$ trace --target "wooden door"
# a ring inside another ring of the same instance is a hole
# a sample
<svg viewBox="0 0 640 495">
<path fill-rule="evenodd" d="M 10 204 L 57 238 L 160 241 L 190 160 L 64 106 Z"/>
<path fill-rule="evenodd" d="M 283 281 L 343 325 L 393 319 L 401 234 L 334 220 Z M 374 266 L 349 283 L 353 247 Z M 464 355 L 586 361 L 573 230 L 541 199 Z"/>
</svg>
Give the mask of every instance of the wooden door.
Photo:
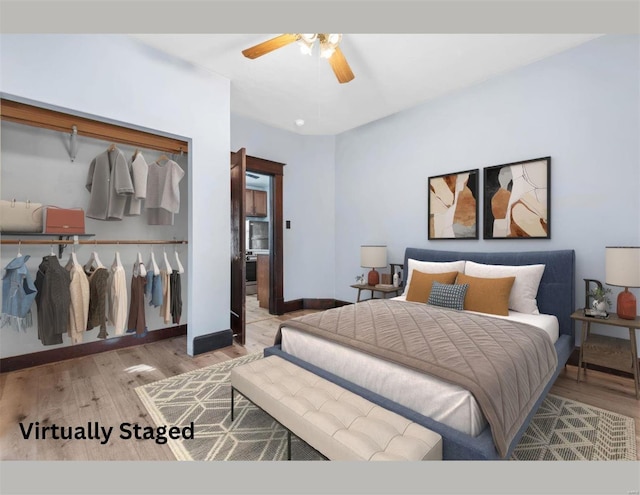
<svg viewBox="0 0 640 495">
<path fill-rule="evenodd" d="M 246 249 L 245 242 L 245 198 L 246 176 L 246 150 L 242 148 L 237 152 L 231 154 L 231 238 L 231 293 L 230 326 L 235 338 L 241 345 L 245 345 L 245 294 L 246 276 L 245 255 Z"/>
</svg>

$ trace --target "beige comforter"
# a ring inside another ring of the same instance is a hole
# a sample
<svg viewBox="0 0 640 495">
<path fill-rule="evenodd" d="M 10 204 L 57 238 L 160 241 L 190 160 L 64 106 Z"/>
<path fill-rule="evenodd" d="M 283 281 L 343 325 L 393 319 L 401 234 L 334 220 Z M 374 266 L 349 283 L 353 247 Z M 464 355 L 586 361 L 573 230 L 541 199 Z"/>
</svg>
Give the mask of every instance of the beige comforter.
<svg viewBox="0 0 640 495">
<path fill-rule="evenodd" d="M 281 325 L 297 329 L 435 376 L 466 388 L 474 395 L 490 426 L 497 451 L 504 458 L 513 439 L 553 374 L 557 364 L 557 355 L 551 339 L 544 331 L 526 324 L 488 316 L 436 307 L 420 303 L 382 299 L 366 301 L 292 319 Z M 275 343 L 280 344 L 281 334 L 278 330 Z"/>
</svg>

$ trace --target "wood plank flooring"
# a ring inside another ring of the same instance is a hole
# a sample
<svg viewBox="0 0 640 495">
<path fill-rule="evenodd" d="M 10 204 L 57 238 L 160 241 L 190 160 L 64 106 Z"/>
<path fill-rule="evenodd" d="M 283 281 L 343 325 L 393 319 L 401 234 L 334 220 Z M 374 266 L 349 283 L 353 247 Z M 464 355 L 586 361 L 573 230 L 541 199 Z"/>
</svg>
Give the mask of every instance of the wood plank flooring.
<svg viewBox="0 0 640 495">
<path fill-rule="evenodd" d="M 272 344 L 279 324 L 287 319 L 315 311 L 305 310 L 278 316 L 269 315 L 267 310 L 259 308 L 255 295 L 247 297 L 247 335 L 245 347 L 235 345 L 193 357 L 186 355 L 186 336 L 178 337 L 130 348 L 121 349 L 52 364 L 0 374 L 0 460 L 173 460 L 174 456 L 168 446 L 149 441 L 120 439 L 117 426 L 124 421 L 156 428 L 134 390 L 137 386 L 262 350 Z M 576 383 L 577 367 L 567 366 L 551 389 L 551 393 L 635 418 L 636 426 L 636 443 L 640 454 L 640 402 L 635 399 L 632 379 L 589 370 L 586 379 Z M 108 443 L 104 446 L 97 440 L 78 441 L 66 440 L 24 440 L 19 425 L 21 421 L 25 427 L 36 420 L 43 427 L 51 424 L 78 426 L 97 421 L 104 426 L 116 426 Z"/>
</svg>

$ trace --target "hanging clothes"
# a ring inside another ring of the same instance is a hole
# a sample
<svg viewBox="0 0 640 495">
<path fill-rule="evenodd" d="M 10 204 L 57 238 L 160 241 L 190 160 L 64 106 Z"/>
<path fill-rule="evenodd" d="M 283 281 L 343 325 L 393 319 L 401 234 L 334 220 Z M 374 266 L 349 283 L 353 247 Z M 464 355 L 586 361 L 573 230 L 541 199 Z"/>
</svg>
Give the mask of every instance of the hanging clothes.
<svg viewBox="0 0 640 495">
<path fill-rule="evenodd" d="M 86 181 L 86 188 L 91 193 L 89 205 L 85 216 L 100 220 L 122 220 L 128 195 L 133 195 L 134 189 L 126 158 L 122 151 L 115 147 L 111 147 L 93 159 L 90 165 Z"/>
<path fill-rule="evenodd" d="M 77 263 L 70 263 L 65 267 L 70 276 L 70 306 L 68 334 L 73 344 L 81 343 L 83 340 L 83 335 L 86 330 L 89 312 L 90 294 L 89 280 L 82 266 Z"/>
<path fill-rule="evenodd" d="M 165 324 L 171 323 L 171 291 L 170 274 L 166 269 L 161 269 L 160 274 L 162 286 L 163 294 L 163 301 L 160 310 L 160 316 L 162 317 Z"/>
<path fill-rule="evenodd" d="M 149 301 L 149 306 L 160 307 L 163 302 L 163 292 L 162 279 L 160 274 L 156 275 L 154 273 L 152 270 L 147 270 L 147 282 L 145 288 L 145 296 Z"/>
<path fill-rule="evenodd" d="M 147 331 L 144 299 L 145 295 L 145 287 L 147 283 L 147 277 L 141 274 L 141 269 L 144 265 L 138 262 L 134 264 L 131 282 L 131 302 L 129 310 L 129 314 L 127 328 L 127 333 L 135 333 L 139 337 L 146 335 Z"/>
<path fill-rule="evenodd" d="M 149 225 L 173 225 L 173 215 L 179 212 L 180 202 L 180 195 L 179 184 L 185 174 L 184 171 L 175 161 L 167 159 L 164 163 L 160 164 L 156 161 L 148 165 L 147 194 L 145 202 L 145 207 L 147 211 L 147 219 Z"/>
<path fill-rule="evenodd" d="M 9 262 L 5 267 L 5 272 L 2 283 L 2 305 L 1 326 L 12 325 L 18 330 L 25 330 L 33 325 L 31 308 L 38 292 L 26 265 L 31 255 L 20 255 Z"/>
<path fill-rule="evenodd" d="M 91 268 L 87 271 L 85 266 L 85 271 L 89 278 L 90 296 L 89 309 L 87 325 L 87 330 L 91 330 L 97 326 L 100 326 L 98 338 L 106 339 L 108 335 L 106 325 L 106 301 L 108 289 L 109 270 L 105 267 Z"/>
<path fill-rule="evenodd" d="M 146 198 L 147 192 L 148 168 L 149 167 L 142 153 L 136 151 L 136 153 L 131 164 L 131 173 L 134 190 L 134 194 L 130 198 L 126 215 L 133 216 L 141 215 L 142 205 L 142 200 Z"/>
<path fill-rule="evenodd" d="M 70 294 L 70 273 L 62 267 L 55 255 L 48 255 L 43 258 L 36 276 L 35 285 L 38 291 L 36 297 L 38 320 L 38 337 L 44 345 L 54 345 L 63 343 L 62 335 L 68 332 L 71 299 Z"/>
<path fill-rule="evenodd" d="M 127 316 L 128 300 L 125 269 L 122 265 L 115 264 L 110 267 L 108 283 L 108 321 L 114 328 L 115 335 L 119 336 L 125 334 Z"/>
<path fill-rule="evenodd" d="M 170 276 L 171 307 L 172 322 L 179 325 L 182 311 L 181 284 L 181 275 L 179 271 L 173 271 Z"/>
</svg>

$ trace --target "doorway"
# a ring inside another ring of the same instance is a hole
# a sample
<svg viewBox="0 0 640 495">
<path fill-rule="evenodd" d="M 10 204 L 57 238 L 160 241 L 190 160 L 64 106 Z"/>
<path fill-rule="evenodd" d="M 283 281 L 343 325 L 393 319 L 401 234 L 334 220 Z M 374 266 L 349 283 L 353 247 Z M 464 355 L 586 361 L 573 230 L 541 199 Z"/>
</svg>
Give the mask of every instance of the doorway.
<svg viewBox="0 0 640 495">
<path fill-rule="evenodd" d="M 247 173 L 269 177 L 270 194 L 267 206 L 269 215 L 268 299 L 268 313 L 274 315 L 284 314 L 283 281 L 283 174 L 284 164 L 246 155 L 246 150 L 243 148 L 237 152 L 231 152 L 231 321 L 231 327 L 235 340 L 243 346 L 245 342 L 246 310 L 246 278 L 247 232 L 246 217 L 247 198 L 245 194 L 247 177 Z"/>
</svg>

